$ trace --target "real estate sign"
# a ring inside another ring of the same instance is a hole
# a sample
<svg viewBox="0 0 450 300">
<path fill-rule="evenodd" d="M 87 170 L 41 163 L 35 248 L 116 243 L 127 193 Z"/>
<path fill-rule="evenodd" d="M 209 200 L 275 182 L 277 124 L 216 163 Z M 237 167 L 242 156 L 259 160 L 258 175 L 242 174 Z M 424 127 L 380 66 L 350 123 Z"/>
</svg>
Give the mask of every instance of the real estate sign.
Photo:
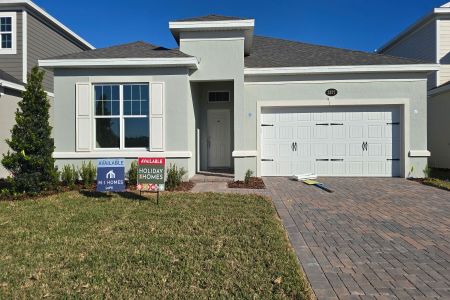
<svg viewBox="0 0 450 300">
<path fill-rule="evenodd" d="M 112 191 L 115 192 L 120 192 L 125 190 L 125 163 L 124 159 L 118 158 L 120 159 L 99 159 L 97 166 L 97 191 L 102 192 Z"/>
<path fill-rule="evenodd" d="M 165 162 L 165 158 L 138 158 L 137 183 L 137 189 L 143 191 L 164 191 L 165 185 L 164 187 Z"/>
</svg>

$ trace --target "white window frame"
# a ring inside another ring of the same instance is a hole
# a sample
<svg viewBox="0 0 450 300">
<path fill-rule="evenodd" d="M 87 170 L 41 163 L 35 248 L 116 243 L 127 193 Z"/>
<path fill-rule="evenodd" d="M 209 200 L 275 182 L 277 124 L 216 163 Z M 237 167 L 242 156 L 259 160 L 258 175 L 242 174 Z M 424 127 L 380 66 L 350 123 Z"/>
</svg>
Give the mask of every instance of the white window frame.
<svg viewBox="0 0 450 300">
<path fill-rule="evenodd" d="M 130 118 L 146 118 L 150 119 L 150 97 L 151 93 L 150 88 L 150 84 L 147 82 L 142 82 L 108 83 L 99 82 L 97 83 L 92 83 L 91 88 L 92 86 L 93 112 L 93 139 L 94 151 L 115 151 L 119 150 L 124 151 L 149 151 L 149 145 L 146 147 L 135 148 L 125 147 L 125 119 Z M 148 85 L 149 96 L 148 94 L 149 103 L 148 114 L 146 115 L 124 115 L 124 108 L 123 89 L 124 85 Z M 119 88 L 119 115 L 106 115 L 97 116 L 95 109 L 96 102 L 95 95 L 95 86 L 113 86 L 118 84 Z M 119 118 L 119 127 L 120 135 L 119 133 L 120 145 L 118 148 L 105 148 L 97 147 L 96 132 L 96 119 L 103 119 Z M 148 132 L 150 142 L 150 122 L 147 122 L 149 127 Z"/>
<path fill-rule="evenodd" d="M 227 103 L 231 102 L 231 91 L 229 90 L 210 90 L 212 91 L 208 91 L 208 103 Z M 210 94 L 213 93 L 219 93 L 217 92 L 222 93 L 220 92 L 224 93 L 224 92 L 228 93 L 228 100 L 226 101 L 210 101 Z"/>
<path fill-rule="evenodd" d="M 0 32 L 0 54 L 17 54 L 17 37 L 16 39 L 17 32 L 16 27 L 17 29 L 17 22 L 16 24 L 17 17 L 17 13 L 15 12 L 0 12 L 0 17 L 10 17 L 11 19 L 11 32 L 4 32 Z M 11 38 L 12 48 L 2 48 L 1 41 L 1 36 L 3 33 L 7 34 L 9 33 L 11 34 Z"/>
</svg>

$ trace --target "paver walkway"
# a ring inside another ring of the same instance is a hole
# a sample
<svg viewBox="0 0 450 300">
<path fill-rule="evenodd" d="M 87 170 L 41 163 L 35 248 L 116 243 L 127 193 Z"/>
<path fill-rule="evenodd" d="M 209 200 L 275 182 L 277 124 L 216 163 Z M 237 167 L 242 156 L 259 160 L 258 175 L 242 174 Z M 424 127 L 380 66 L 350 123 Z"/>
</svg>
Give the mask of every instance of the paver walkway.
<svg viewBox="0 0 450 300">
<path fill-rule="evenodd" d="M 270 196 L 281 218 L 301 264 L 318 299 L 450 299 L 450 192 L 437 189 L 399 178 L 323 178 L 319 180 L 332 188 L 335 193 L 328 193 L 312 186 L 280 177 L 264 178 L 267 190 L 255 190 L 229 189 L 224 182 L 207 182 L 197 183 L 194 192 L 223 192 L 256 193 Z"/>
<path fill-rule="evenodd" d="M 317 188 L 283 178 L 265 178 L 264 180 L 302 266 L 318 299 L 390 299 L 394 298 L 407 299 L 430 299 L 435 298 L 450 299 L 450 192 L 398 178 L 321 178 L 321 181 L 334 189 L 335 193 L 328 193 Z"/>
</svg>

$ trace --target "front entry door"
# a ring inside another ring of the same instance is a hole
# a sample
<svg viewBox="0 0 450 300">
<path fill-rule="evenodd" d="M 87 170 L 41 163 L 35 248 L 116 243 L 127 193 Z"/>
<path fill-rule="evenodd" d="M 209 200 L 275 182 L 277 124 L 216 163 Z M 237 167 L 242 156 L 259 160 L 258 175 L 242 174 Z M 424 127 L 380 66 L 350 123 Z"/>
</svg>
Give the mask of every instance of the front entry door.
<svg viewBox="0 0 450 300">
<path fill-rule="evenodd" d="M 208 136 L 207 144 L 208 150 L 208 168 L 227 168 L 231 167 L 231 149 L 230 126 L 230 110 L 224 109 L 215 109 L 213 110 L 208 110 L 207 116 Z"/>
</svg>

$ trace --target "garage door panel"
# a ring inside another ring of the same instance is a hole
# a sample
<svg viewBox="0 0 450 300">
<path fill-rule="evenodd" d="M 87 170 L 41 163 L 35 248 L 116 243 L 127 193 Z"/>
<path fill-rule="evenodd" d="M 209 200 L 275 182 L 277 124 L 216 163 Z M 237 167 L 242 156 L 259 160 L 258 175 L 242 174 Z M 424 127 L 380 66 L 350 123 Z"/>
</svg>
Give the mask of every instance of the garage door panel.
<svg viewBox="0 0 450 300">
<path fill-rule="evenodd" d="M 314 173 L 320 176 L 399 176 L 401 161 L 391 160 L 400 158 L 401 144 L 401 127 L 399 123 L 401 115 L 398 107 L 388 106 L 383 107 L 358 107 L 284 108 L 263 109 L 263 115 L 269 111 L 269 117 L 264 116 L 260 118 L 268 125 L 262 128 L 262 158 L 273 158 L 275 163 L 263 162 L 263 175 L 286 176 L 304 173 Z"/>
</svg>

